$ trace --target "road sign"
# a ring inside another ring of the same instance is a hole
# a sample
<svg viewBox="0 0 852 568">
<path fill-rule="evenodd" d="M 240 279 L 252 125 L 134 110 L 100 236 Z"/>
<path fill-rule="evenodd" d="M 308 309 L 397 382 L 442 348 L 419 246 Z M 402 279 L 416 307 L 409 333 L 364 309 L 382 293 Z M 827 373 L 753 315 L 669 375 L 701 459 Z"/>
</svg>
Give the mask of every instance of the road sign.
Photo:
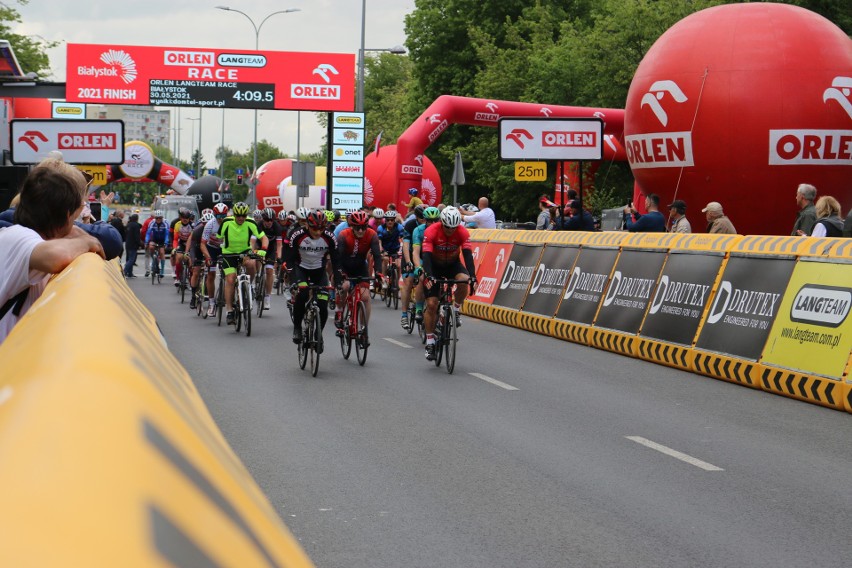
<svg viewBox="0 0 852 568">
<path fill-rule="evenodd" d="M 515 162 L 515 180 L 518 181 L 525 182 L 546 181 L 547 177 L 547 163 L 543 161 L 538 161 L 536 162 Z"/>
<path fill-rule="evenodd" d="M 124 163 L 124 123 L 120 120 L 40 120 L 23 119 L 11 121 L 11 161 L 15 164 L 35 164 L 47 157 L 49 152 L 57 150 L 61 152 L 65 162 L 72 164 L 113 164 L 118 165 Z"/>
<path fill-rule="evenodd" d="M 578 118 L 572 119 L 550 118 L 501 118 L 499 122 L 499 151 L 501 160 L 569 160 L 574 161 L 601 160 L 603 156 L 603 121 L 598 118 Z"/>
<path fill-rule="evenodd" d="M 91 185 L 96 186 L 102 186 L 107 184 L 107 167 L 103 165 L 76 165 L 76 168 L 86 173 L 92 177 Z"/>
</svg>

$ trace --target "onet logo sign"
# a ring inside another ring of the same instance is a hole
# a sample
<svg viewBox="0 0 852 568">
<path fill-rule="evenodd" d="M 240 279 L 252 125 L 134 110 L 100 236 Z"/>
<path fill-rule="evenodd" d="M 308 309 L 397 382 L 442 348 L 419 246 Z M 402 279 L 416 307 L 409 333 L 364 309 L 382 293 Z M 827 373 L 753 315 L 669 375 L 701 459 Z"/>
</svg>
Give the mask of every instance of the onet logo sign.
<svg viewBox="0 0 852 568">
<path fill-rule="evenodd" d="M 650 87 L 648 92 L 641 99 L 640 107 L 648 106 L 663 126 L 666 127 L 668 122 L 668 115 L 660 102 L 667 94 L 671 96 L 677 104 L 681 104 L 687 101 L 688 99 L 676 83 L 670 80 L 655 81 Z"/>
<path fill-rule="evenodd" d="M 800 323 L 811 324 L 834 328 L 839 327 L 849 314 L 852 303 L 852 289 L 846 288 L 816 285 L 804 285 L 798 292 L 792 303 L 790 320 Z"/>
</svg>

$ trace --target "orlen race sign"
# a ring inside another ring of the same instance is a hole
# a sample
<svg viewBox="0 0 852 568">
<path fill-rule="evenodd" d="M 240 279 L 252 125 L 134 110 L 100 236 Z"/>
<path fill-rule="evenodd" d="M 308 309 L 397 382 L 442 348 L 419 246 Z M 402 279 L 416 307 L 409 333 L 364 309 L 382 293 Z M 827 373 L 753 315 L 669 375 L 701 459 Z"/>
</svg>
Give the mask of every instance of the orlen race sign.
<svg viewBox="0 0 852 568">
<path fill-rule="evenodd" d="M 293 52 L 268 52 L 196 48 L 108 45 L 68 44 L 67 55 L 66 101 L 87 103 L 236 108 L 261 108 L 295 110 L 340 111 L 352 110 L 354 103 L 355 58 L 353 54 Z"/>
<path fill-rule="evenodd" d="M 499 150 L 501 160 L 577 160 L 588 161 L 601 160 L 603 156 L 603 121 L 598 118 L 580 118 L 572 119 L 550 118 L 501 118 L 499 122 Z"/>
<path fill-rule="evenodd" d="M 124 162 L 124 122 L 119 120 L 36 120 L 23 119 L 11 121 L 11 161 L 16 164 L 35 164 L 46 158 L 51 151 L 59 150 L 65 162 L 72 164 L 120 164 Z"/>
</svg>

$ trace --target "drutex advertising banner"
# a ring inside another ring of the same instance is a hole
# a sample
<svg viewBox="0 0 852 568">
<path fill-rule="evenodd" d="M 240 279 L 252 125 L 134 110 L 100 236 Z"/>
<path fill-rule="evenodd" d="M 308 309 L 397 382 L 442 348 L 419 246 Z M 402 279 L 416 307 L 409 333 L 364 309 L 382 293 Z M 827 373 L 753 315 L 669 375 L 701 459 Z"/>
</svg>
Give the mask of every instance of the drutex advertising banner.
<svg viewBox="0 0 852 568">
<path fill-rule="evenodd" d="M 66 101 L 71 102 L 102 104 L 117 104 L 330 111 L 352 111 L 354 104 L 355 54 L 283 52 L 270 52 L 200 48 L 75 44 L 67 44 Z"/>
<path fill-rule="evenodd" d="M 659 340 L 691 346 L 702 315 L 710 299 L 712 289 L 724 255 L 677 253 L 671 253 L 660 278 L 649 309 L 642 326 L 641 335 Z"/>
<path fill-rule="evenodd" d="M 799 370 L 837 379 L 841 379 L 852 348 L 852 318 L 849 313 L 852 308 L 852 265 L 799 260 L 794 270 L 767 342 L 762 363 Z"/>
<path fill-rule="evenodd" d="M 626 250 L 620 255 L 595 324 L 597 326 L 618 330 L 629 333 L 637 333 L 655 290 L 660 271 L 667 255 L 663 252 L 634 251 Z"/>
<path fill-rule="evenodd" d="M 519 310 L 524 302 L 531 280 L 536 272 L 543 247 L 538 245 L 515 244 L 494 299 L 492 304 L 504 307 Z"/>
<path fill-rule="evenodd" d="M 751 258 L 732 255 L 729 259 L 696 345 L 697 348 L 736 356 L 755 361 L 760 357 L 795 265 L 794 259 L 772 258 Z"/>
<path fill-rule="evenodd" d="M 608 281 L 619 251 L 615 249 L 605 249 L 583 248 L 577 259 L 564 292 L 556 317 L 562 319 L 589 325 L 593 323 L 598 307 L 604 295 Z"/>
<path fill-rule="evenodd" d="M 523 311 L 534 313 L 550 317 L 555 314 L 567 283 L 572 273 L 572 269 L 579 253 L 579 247 L 554 246 L 549 244 L 545 246 L 531 284 L 525 301 L 523 305 Z"/>
<path fill-rule="evenodd" d="M 514 245 L 510 243 L 501 243 L 489 242 L 484 255 L 477 269 L 477 283 L 475 294 L 470 296 L 470 300 L 491 304 L 499 288 L 499 284 L 508 263 Z"/>
</svg>

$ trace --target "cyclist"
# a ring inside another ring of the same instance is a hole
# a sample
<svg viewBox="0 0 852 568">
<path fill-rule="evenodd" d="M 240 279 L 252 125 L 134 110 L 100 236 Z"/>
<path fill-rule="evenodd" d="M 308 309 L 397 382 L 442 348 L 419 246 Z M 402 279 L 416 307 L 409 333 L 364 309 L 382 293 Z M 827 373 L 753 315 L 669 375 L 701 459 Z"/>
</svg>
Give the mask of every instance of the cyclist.
<svg viewBox="0 0 852 568">
<path fill-rule="evenodd" d="M 227 318 L 227 324 L 234 324 L 233 300 L 235 291 L 236 274 L 241 255 L 251 251 L 251 235 L 261 240 L 261 248 L 258 252 L 259 256 L 264 257 L 269 243 L 268 239 L 252 220 L 248 220 L 249 206 L 241 201 L 233 206 L 233 217 L 226 218 L 219 228 L 216 236 L 222 240 L 222 251 L 224 271 L 226 279 L 225 298 Z M 244 258 L 244 265 L 251 279 L 255 276 L 255 263 L 252 259 Z"/>
<path fill-rule="evenodd" d="M 414 276 L 419 278 L 423 272 L 422 263 L 422 250 L 423 236 L 427 227 L 440 220 L 441 211 L 436 207 L 427 207 L 424 212 L 424 217 L 425 223 L 417 226 L 412 236 L 412 256 L 414 267 Z M 415 321 L 419 322 L 423 322 L 424 290 L 422 278 L 418 283 L 414 293 L 415 299 Z"/>
<path fill-rule="evenodd" d="M 262 217 L 263 211 L 259 209 L 256 209 L 252 211 L 252 217 L 257 225 L 259 226 L 262 220 Z"/>
<path fill-rule="evenodd" d="M 213 219 L 205 224 L 200 243 L 201 252 L 209 268 L 206 280 L 206 287 L 208 295 L 208 317 L 214 317 L 216 308 L 215 301 L 216 276 L 218 268 L 218 260 L 221 253 L 221 239 L 218 238 L 217 234 L 221 224 L 227 216 L 229 209 L 225 203 L 220 202 L 213 206 Z"/>
<path fill-rule="evenodd" d="M 397 211 L 389 210 L 385 212 L 384 221 L 384 225 L 380 226 L 377 233 L 384 257 L 383 267 L 384 287 L 387 288 L 389 284 L 386 277 L 389 264 L 393 261 L 397 266 L 397 275 L 400 274 L 399 267 L 399 253 L 401 246 L 402 234 L 402 230 L 397 222 Z"/>
<path fill-rule="evenodd" d="M 213 209 L 205 209 L 198 223 L 196 223 L 188 240 L 186 246 L 190 256 L 191 268 L 190 286 L 192 293 L 190 304 L 190 309 L 196 309 L 196 293 L 199 283 L 201 268 L 197 263 L 204 260 L 204 256 L 201 245 L 203 234 L 207 223 L 214 219 Z"/>
<path fill-rule="evenodd" d="M 424 325 L 426 333 L 426 359 L 435 360 L 435 339 L 434 334 L 440 290 L 439 286 L 434 284 L 434 279 L 439 278 L 470 281 L 475 286 L 475 268 L 468 230 L 461 225 L 462 221 L 460 212 L 454 207 L 447 207 L 441 212 L 440 223 L 434 223 L 425 230 L 421 251 L 425 281 L 426 310 L 424 314 Z M 454 311 L 457 327 L 461 324 L 458 310 L 468 294 L 468 283 L 456 284 L 454 299 Z M 459 252 L 463 255 L 465 267 L 460 261 Z"/>
<path fill-rule="evenodd" d="M 338 224 L 334 231 L 335 238 L 341 233 L 345 229 L 349 227 L 349 222 L 353 213 L 359 210 L 353 209 L 348 209 L 345 213 L 345 218 L 342 222 Z"/>
<path fill-rule="evenodd" d="M 263 306 L 263 310 L 269 310 L 271 302 L 271 293 L 275 276 L 275 269 L 282 255 L 283 239 L 284 230 L 277 221 L 275 213 L 272 208 L 265 208 L 262 212 L 262 216 L 261 227 L 269 242 L 266 252 L 265 262 L 264 262 L 266 274 L 265 291 Z"/>
<path fill-rule="evenodd" d="M 384 216 L 385 214 L 383 209 L 377 207 L 372 210 L 372 215 L 369 221 L 369 227 L 373 229 L 373 230 L 377 230 L 380 226 L 384 224 Z"/>
<path fill-rule="evenodd" d="M 337 239 L 342 268 L 345 274 L 350 277 L 367 277 L 374 273 L 381 274 L 381 254 L 378 237 L 375 231 L 368 227 L 368 215 L 362 211 L 356 211 L 351 215 L 350 226 L 341 232 Z M 346 303 L 349 291 L 350 283 L 346 280 L 342 285 L 335 317 L 335 324 L 338 329 L 338 336 L 342 331 L 342 310 Z M 367 268 L 367 253 L 372 253 L 373 264 L 372 271 Z M 365 302 L 366 318 L 368 323 L 371 311 L 370 302 Z M 368 282 L 361 282 L 359 286 L 368 288 Z"/>
<path fill-rule="evenodd" d="M 295 231 L 285 252 L 286 264 L 292 272 L 291 282 L 298 282 L 299 290 L 294 302 L 293 317 L 295 326 L 293 334 L 293 342 L 297 344 L 302 342 L 302 331 L 301 326 L 309 293 L 307 289 L 308 282 L 320 286 L 328 286 L 328 279 L 325 268 L 326 260 L 330 258 L 333 266 L 335 286 L 339 285 L 342 279 L 336 241 L 330 231 L 325 230 L 326 222 L 325 216 L 321 210 L 310 212 L 305 220 L 307 227 Z M 323 330 L 328 316 L 328 293 L 320 290 L 316 296 L 320 309 L 320 323 Z M 321 339 L 316 348 L 320 354 L 323 350 L 323 343 Z"/>
<path fill-rule="evenodd" d="M 306 221 L 308 215 L 310 215 L 311 211 L 308 207 L 301 207 L 296 210 L 295 214 L 298 226 L 302 228 L 307 228 Z"/>
<path fill-rule="evenodd" d="M 179 209 L 179 217 L 173 229 L 173 238 L 174 248 L 172 256 L 172 264 L 175 271 L 175 287 L 180 286 L 179 281 L 182 276 L 183 265 L 182 264 L 183 257 L 187 250 L 187 242 L 192 232 L 193 228 L 191 220 L 192 214 L 189 209 L 183 207 Z"/>
<path fill-rule="evenodd" d="M 401 296 L 403 309 L 401 316 L 401 325 L 404 329 L 408 329 L 410 312 L 409 314 L 411 291 L 414 279 L 414 271 L 412 241 L 412 236 L 417 226 L 425 222 L 424 215 L 425 207 L 422 205 L 417 205 L 413 211 L 412 218 L 406 221 L 403 226 L 403 241 L 402 250 L 404 263 L 402 268 L 403 284 L 401 288 Z"/>
<path fill-rule="evenodd" d="M 171 235 L 168 227 L 163 219 L 163 212 L 160 210 L 155 210 L 153 216 L 154 220 L 149 226 L 146 234 L 145 241 L 146 250 L 149 250 L 149 256 L 153 259 L 155 254 L 159 259 L 160 266 L 159 268 L 161 276 L 163 274 L 165 262 L 165 249 L 169 247 L 171 243 Z"/>
</svg>

